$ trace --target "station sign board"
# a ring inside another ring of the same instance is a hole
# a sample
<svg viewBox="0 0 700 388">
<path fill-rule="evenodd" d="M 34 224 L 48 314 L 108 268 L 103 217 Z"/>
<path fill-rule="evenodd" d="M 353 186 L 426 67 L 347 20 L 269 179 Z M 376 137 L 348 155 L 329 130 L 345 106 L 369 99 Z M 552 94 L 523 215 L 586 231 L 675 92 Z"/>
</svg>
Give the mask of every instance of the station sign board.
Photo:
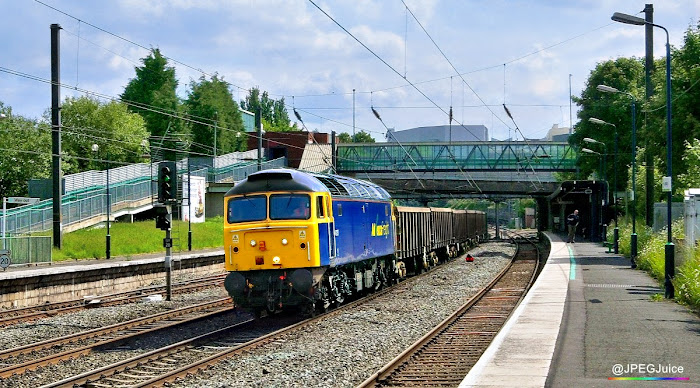
<svg viewBox="0 0 700 388">
<path fill-rule="evenodd" d="M 38 203 L 40 199 L 39 198 L 25 197 L 7 197 L 7 203 L 12 204 L 19 204 L 26 205 Z"/>
</svg>

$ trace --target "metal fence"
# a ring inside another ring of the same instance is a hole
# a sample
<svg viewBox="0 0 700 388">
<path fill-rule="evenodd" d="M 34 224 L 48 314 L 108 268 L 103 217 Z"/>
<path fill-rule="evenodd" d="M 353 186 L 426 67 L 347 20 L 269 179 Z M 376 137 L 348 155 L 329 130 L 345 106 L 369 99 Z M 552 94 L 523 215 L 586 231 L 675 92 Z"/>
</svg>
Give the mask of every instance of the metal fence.
<svg viewBox="0 0 700 388">
<path fill-rule="evenodd" d="M 11 251 L 11 260 L 10 265 L 22 265 L 44 263 L 52 263 L 52 238 L 49 236 L 23 236 L 21 237 L 7 237 L 5 240 L 5 248 Z"/>
<path fill-rule="evenodd" d="M 90 171 L 66 176 L 66 192 L 62 203 L 63 227 L 68 226 L 95 217 L 106 215 L 107 208 L 106 171 Z M 112 210 L 123 208 L 125 204 L 152 198 L 157 192 L 157 183 L 152 180 L 148 164 L 140 164 L 111 169 L 109 191 Z M 32 205 L 23 206 L 8 210 L 6 215 L 6 234 L 14 234 L 45 231 L 52 229 L 52 200 L 48 199 Z M 225 155 L 212 159 L 214 167 L 192 169 L 189 175 L 205 177 L 209 182 L 232 182 L 244 179 L 251 173 L 257 171 L 257 162 L 241 161 L 253 154 L 247 152 Z M 286 166 L 286 158 L 280 158 L 262 163 L 262 169 L 280 168 Z M 178 174 L 187 174 L 188 160 L 178 161 Z M 150 168 L 157 171 L 155 162 Z"/>
<path fill-rule="evenodd" d="M 695 247 L 699 238 L 700 240 L 700 189 L 690 189 L 685 192 L 684 209 L 685 242 L 688 246 Z"/>
</svg>

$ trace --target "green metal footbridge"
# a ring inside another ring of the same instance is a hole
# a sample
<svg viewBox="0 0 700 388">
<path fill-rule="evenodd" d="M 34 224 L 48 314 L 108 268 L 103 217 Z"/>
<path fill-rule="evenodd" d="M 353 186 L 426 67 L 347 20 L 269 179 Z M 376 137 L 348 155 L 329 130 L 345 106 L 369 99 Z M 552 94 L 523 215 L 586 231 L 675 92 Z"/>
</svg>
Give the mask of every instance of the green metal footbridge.
<svg viewBox="0 0 700 388">
<path fill-rule="evenodd" d="M 379 184 L 398 197 L 431 197 L 510 195 L 550 195 L 558 186 L 554 173 L 575 172 L 578 153 L 568 143 L 541 141 L 516 141 L 511 142 L 393 143 L 361 143 L 339 144 L 337 151 L 337 166 L 338 173 L 372 181 Z"/>
</svg>

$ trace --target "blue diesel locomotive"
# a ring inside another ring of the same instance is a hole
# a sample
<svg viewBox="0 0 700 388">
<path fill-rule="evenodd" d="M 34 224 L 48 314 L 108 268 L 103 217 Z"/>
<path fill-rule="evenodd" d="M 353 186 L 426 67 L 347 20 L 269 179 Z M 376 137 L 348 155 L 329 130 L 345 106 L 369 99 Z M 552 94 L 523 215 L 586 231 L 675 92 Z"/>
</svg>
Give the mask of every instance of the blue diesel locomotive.
<svg viewBox="0 0 700 388">
<path fill-rule="evenodd" d="M 389 194 L 382 188 L 370 182 L 334 175 L 317 174 L 288 169 L 275 169 L 254 173 L 226 193 L 224 231 L 225 266 L 229 274 L 225 281 L 225 288 L 238 306 L 252 309 L 258 314 L 265 310 L 272 312 L 287 308 L 302 310 L 310 314 L 344 302 L 348 298 L 394 283 L 409 273 L 419 272 L 444 259 L 455 256 L 460 247 L 486 237 L 475 230 L 470 232 L 467 212 L 448 209 L 393 207 Z M 481 217 L 484 225 L 481 229 L 485 233 L 485 217 Z"/>
</svg>

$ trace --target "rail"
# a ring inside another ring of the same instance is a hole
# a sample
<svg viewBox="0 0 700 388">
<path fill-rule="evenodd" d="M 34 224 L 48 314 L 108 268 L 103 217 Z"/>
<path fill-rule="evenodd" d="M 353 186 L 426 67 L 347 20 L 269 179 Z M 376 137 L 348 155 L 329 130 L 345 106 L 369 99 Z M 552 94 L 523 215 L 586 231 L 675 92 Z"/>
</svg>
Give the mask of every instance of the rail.
<svg viewBox="0 0 700 388">
<path fill-rule="evenodd" d="M 536 276 L 539 262 L 539 252 L 533 257 L 520 249 L 523 244 L 519 244 L 518 249 L 511 262 L 495 279 L 468 301 L 452 315 L 444 320 L 432 330 L 362 383 L 357 387 L 394 386 L 457 386 L 490 343 L 528 290 Z"/>
</svg>

